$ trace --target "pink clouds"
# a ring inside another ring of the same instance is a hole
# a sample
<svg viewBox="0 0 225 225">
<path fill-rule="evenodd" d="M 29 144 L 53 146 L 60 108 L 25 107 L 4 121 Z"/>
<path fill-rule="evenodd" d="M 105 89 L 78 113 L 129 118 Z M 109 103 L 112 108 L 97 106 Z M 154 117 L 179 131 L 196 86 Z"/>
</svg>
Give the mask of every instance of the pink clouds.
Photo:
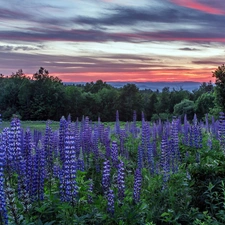
<svg viewBox="0 0 225 225">
<path fill-rule="evenodd" d="M 78 73 L 51 73 L 51 75 L 59 77 L 62 81 L 67 82 L 88 82 L 95 81 L 100 79 L 107 82 L 113 81 L 114 82 L 146 82 L 151 81 L 158 82 L 167 81 L 165 82 L 184 81 L 191 81 L 202 82 L 212 80 L 212 71 L 208 68 L 201 69 L 155 69 L 147 71 L 139 72 L 104 72 L 98 73 L 94 72 Z"/>
<path fill-rule="evenodd" d="M 183 6 L 189 8 L 195 9 L 201 11 L 212 14 L 225 15 L 225 10 L 221 10 L 221 9 L 209 6 L 206 4 L 199 3 L 197 0 L 170 0 L 174 3 L 178 5 Z"/>
</svg>

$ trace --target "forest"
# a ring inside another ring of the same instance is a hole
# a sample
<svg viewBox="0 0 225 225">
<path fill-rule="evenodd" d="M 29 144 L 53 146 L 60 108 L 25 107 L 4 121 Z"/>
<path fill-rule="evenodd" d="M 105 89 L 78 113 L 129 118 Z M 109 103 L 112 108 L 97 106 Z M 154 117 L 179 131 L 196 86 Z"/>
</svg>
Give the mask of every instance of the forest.
<svg viewBox="0 0 225 225">
<path fill-rule="evenodd" d="M 22 120 L 51 120 L 58 121 L 63 114 L 66 118 L 69 113 L 74 120 L 79 119 L 84 115 L 97 122 L 99 116 L 102 121 L 115 121 L 115 111 L 120 111 L 120 121 L 131 121 L 133 116 L 133 111 L 136 111 L 137 116 L 137 120 L 141 120 L 141 112 L 145 114 L 146 120 L 156 121 L 159 117 L 162 121 L 171 120 L 174 115 L 178 115 L 182 117 L 186 114 L 188 119 L 193 118 L 195 113 L 200 120 L 207 114 L 212 115 L 218 118 L 219 113 L 222 109 L 221 102 L 218 96 L 223 96 L 219 92 L 223 89 L 221 85 L 224 82 L 217 83 L 215 87 L 211 81 L 202 83 L 199 88 L 191 92 L 183 89 L 171 89 L 165 86 L 162 91 L 143 90 L 139 90 L 136 84 L 128 83 L 121 88 L 116 88 L 101 80 L 94 82 L 87 83 L 84 85 L 66 85 L 57 77 L 52 77 L 45 68 L 42 67 L 31 77 L 25 75 L 21 69 L 9 76 L 0 75 L 0 110 L 3 120 L 10 120 L 12 115 L 16 115 Z M 224 67 L 223 65 L 213 72 L 212 76 L 217 76 L 220 82 L 219 74 L 223 74 Z"/>
</svg>

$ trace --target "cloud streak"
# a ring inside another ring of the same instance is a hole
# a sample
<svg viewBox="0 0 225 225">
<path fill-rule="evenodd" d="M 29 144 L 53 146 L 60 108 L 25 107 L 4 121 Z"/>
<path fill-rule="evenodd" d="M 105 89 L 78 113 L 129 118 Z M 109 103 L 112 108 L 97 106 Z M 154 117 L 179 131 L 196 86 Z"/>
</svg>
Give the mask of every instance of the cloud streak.
<svg viewBox="0 0 225 225">
<path fill-rule="evenodd" d="M 224 1 L 196 0 L 185 1 L 181 0 L 171 0 L 151 1 L 151 5 L 145 0 L 129 4 L 129 1 L 120 2 L 116 0 L 108 1 L 96 0 L 76 1 L 68 0 L 62 1 L 56 0 L 48 4 L 43 0 L 33 2 L 27 1 L 7 1 L 0 0 L 0 55 L 1 59 L 0 63 L 1 73 L 8 75 L 22 68 L 29 74 L 34 73 L 41 65 L 54 74 L 60 74 L 61 79 L 82 80 L 105 78 L 104 80 L 158 80 L 162 79 L 171 80 L 200 80 L 209 79 L 212 67 L 223 62 L 222 52 L 224 52 L 225 40 L 225 33 L 223 29 L 225 22 L 225 5 Z"/>
</svg>

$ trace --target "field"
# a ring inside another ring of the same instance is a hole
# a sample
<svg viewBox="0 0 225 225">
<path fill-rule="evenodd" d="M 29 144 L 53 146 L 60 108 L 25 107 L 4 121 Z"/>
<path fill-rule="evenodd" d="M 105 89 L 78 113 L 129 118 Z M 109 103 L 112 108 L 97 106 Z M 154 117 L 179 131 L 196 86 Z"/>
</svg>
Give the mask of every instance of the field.
<svg viewBox="0 0 225 225">
<path fill-rule="evenodd" d="M 114 123 L 91 122 L 86 116 L 82 121 L 71 121 L 70 117 L 66 119 L 63 116 L 59 122 L 47 121 L 21 121 L 17 118 L 13 118 L 11 122 L 2 122 L 0 138 L 0 224 L 46 224 L 105 224 L 111 225 L 116 224 L 123 225 L 141 224 L 145 225 L 176 224 L 225 224 L 225 118 L 222 113 L 218 121 L 211 118 L 206 117 L 204 121 L 199 121 L 195 116 L 191 122 L 186 119 L 175 118 L 171 121 L 163 122 L 159 120 L 155 122 L 145 121 L 143 114 L 142 121 L 136 121 L 135 114 L 133 121 L 125 123 L 120 121 L 118 112 Z"/>
</svg>

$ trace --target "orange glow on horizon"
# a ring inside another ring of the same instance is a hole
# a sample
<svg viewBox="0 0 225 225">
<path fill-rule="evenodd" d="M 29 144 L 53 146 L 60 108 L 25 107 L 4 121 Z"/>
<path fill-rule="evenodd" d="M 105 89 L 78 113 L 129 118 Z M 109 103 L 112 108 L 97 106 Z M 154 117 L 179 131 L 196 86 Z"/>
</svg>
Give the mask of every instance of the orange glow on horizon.
<svg viewBox="0 0 225 225">
<path fill-rule="evenodd" d="M 212 74 L 213 69 L 205 68 L 207 69 L 167 69 L 163 70 L 163 69 L 139 72 L 114 72 L 116 73 L 108 72 L 97 72 L 75 73 L 50 73 L 51 76 L 56 76 L 60 78 L 64 82 L 94 82 L 98 80 L 102 80 L 105 82 L 179 82 L 186 81 L 205 82 L 214 81 Z"/>
</svg>

